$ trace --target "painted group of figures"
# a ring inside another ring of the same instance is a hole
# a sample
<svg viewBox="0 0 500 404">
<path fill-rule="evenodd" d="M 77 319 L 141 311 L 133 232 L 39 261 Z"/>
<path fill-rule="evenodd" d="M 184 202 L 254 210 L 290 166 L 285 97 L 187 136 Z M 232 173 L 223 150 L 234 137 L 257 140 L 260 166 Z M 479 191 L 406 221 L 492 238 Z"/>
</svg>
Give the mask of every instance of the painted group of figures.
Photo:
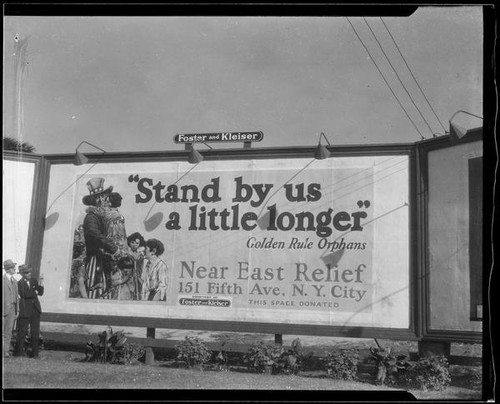
<svg viewBox="0 0 500 404">
<path fill-rule="evenodd" d="M 90 194 L 83 197 L 82 201 L 84 205 L 88 206 L 83 223 L 75 231 L 73 246 L 73 255 L 71 275 L 70 297 L 97 299 L 136 300 L 147 300 L 166 301 L 168 282 L 167 264 L 160 258 L 164 251 L 164 246 L 161 241 L 153 238 L 145 240 L 140 233 L 135 232 L 127 236 L 124 219 L 119 210 L 122 199 L 121 195 L 113 190 L 112 185 L 104 190 L 104 178 L 93 178 L 86 183 Z"/>
</svg>

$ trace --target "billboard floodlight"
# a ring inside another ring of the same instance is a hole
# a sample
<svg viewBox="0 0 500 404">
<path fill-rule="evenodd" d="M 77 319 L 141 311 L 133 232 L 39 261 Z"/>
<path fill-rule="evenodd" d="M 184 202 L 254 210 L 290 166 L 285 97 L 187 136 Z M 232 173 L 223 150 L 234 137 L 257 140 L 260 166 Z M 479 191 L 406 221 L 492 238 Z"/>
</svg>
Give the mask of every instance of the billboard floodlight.
<svg viewBox="0 0 500 404">
<path fill-rule="evenodd" d="M 453 114 L 449 121 L 449 133 L 451 136 L 453 140 L 458 140 L 462 138 L 467 134 L 468 130 L 460 126 L 453 123 L 452 122 L 453 118 L 459 113 L 464 113 L 482 120 L 483 118 L 477 115 L 468 112 L 463 110 L 459 110 Z"/>
<path fill-rule="evenodd" d="M 79 151 L 79 149 L 84 143 L 89 145 L 103 152 L 104 153 L 106 153 L 106 151 L 95 145 L 86 141 L 82 141 L 78 146 L 76 149 L 73 164 L 79 166 L 88 163 L 88 159 L 84 154 Z"/>
<path fill-rule="evenodd" d="M 330 143 L 323 132 L 321 132 L 317 148 L 316 149 L 314 154 L 314 158 L 320 160 L 330 157 L 330 152 L 327 148 L 327 147 L 321 144 L 321 137 L 324 137 L 328 144 L 328 145 L 332 145 Z"/>
<path fill-rule="evenodd" d="M 195 149 L 193 145 L 190 145 L 191 149 L 188 158 L 188 162 L 192 164 L 197 164 L 204 160 L 204 158 L 202 154 Z M 203 144 L 211 149 L 214 149 L 204 142 L 202 142 Z"/>
</svg>

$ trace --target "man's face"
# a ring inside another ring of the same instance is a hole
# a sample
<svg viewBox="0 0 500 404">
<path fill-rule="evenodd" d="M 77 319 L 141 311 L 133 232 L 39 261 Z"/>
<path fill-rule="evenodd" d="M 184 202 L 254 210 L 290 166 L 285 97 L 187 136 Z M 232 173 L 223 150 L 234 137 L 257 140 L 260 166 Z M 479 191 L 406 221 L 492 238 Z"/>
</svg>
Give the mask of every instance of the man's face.
<svg viewBox="0 0 500 404">
<path fill-rule="evenodd" d="M 99 195 L 101 196 L 97 197 L 97 206 L 105 207 L 109 207 L 110 205 L 109 196 L 107 195 Z"/>
<path fill-rule="evenodd" d="M 31 272 L 27 272 L 29 273 L 23 273 L 22 275 L 24 279 L 30 280 L 31 278 Z"/>
<path fill-rule="evenodd" d="M 148 247 L 147 245 L 145 248 L 145 256 L 148 260 L 149 259 L 154 256 L 155 256 L 155 249 L 150 249 L 149 245 Z"/>
<path fill-rule="evenodd" d="M 10 275 L 14 275 L 15 273 L 15 266 L 14 266 L 12 267 L 11 267 L 7 269 L 6 268 L 6 273 Z"/>
</svg>

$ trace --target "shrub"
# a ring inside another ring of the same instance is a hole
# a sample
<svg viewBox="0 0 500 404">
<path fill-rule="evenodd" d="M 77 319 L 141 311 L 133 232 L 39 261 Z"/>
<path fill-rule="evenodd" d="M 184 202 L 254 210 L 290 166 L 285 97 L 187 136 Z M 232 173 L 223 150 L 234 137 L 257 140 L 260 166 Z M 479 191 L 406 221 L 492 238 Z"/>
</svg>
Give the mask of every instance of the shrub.
<svg viewBox="0 0 500 404">
<path fill-rule="evenodd" d="M 474 368 L 469 371 L 470 373 L 469 383 L 472 388 L 475 389 L 480 389 L 483 382 L 483 369 L 481 368 Z"/>
<path fill-rule="evenodd" d="M 139 345 L 126 343 L 127 339 L 124 334 L 123 330 L 114 332 L 110 326 L 106 330 L 98 334 L 98 342 L 88 341 L 86 347 L 86 356 L 83 361 L 90 362 L 98 362 L 116 364 L 131 364 L 136 362 L 143 358 L 145 353 L 145 348 Z"/>
<path fill-rule="evenodd" d="M 229 371 L 228 364 L 229 359 L 227 353 L 224 352 L 226 351 L 219 351 L 215 358 L 215 366 L 216 370 L 221 371 Z"/>
<path fill-rule="evenodd" d="M 284 352 L 282 346 L 277 344 L 267 344 L 262 341 L 252 345 L 244 357 L 244 362 L 248 364 L 248 367 L 259 373 L 275 373 L 279 372 L 283 365 L 280 361 Z"/>
<path fill-rule="evenodd" d="M 338 351 L 328 352 L 326 357 L 321 359 L 325 363 L 325 367 L 329 376 L 335 379 L 350 380 L 355 379 L 358 367 L 359 359 L 359 354 L 357 349 L 347 349 Z"/>
<path fill-rule="evenodd" d="M 227 351 L 222 350 L 218 352 L 218 353 L 215 357 L 215 369 L 221 371 L 228 371 L 229 369 L 228 365 L 229 361 L 229 356 Z M 221 344 L 221 348 L 222 348 L 230 341 L 230 337 L 225 334 L 221 334 L 223 335 L 217 335 L 216 338 Z"/>
<path fill-rule="evenodd" d="M 283 353 L 279 361 L 280 365 L 280 369 L 283 373 L 288 374 L 297 374 L 303 369 L 305 361 L 310 358 L 313 354 L 313 352 L 309 352 L 308 354 L 304 354 L 303 347 L 301 342 L 299 338 L 297 338 L 292 341 L 291 347 L 288 351 Z"/>
<path fill-rule="evenodd" d="M 409 366 L 406 360 L 406 355 L 398 355 L 394 353 L 391 348 L 386 349 L 370 347 L 370 358 L 375 362 L 377 374 L 376 379 L 377 383 L 384 384 L 387 379 L 390 383 L 394 379 L 393 375 L 398 372 L 405 369 Z"/>
<path fill-rule="evenodd" d="M 466 370 L 467 376 L 467 380 L 468 380 L 467 384 L 470 388 L 475 389 L 481 389 L 483 378 L 482 370 L 481 366 L 476 368 L 471 368 Z"/>
<path fill-rule="evenodd" d="M 204 343 L 200 341 L 197 337 L 192 337 L 186 336 L 184 340 L 175 346 L 177 354 L 177 358 L 185 363 L 190 368 L 197 367 L 201 367 L 205 363 L 209 361 L 213 353 L 208 349 Z"/>
<path fill-rule="evenodd" d="M 397 373 L 391 382 L 396 385 L 402 385 L 408 388 L 412 388 L 426 390 L 443 390 L 448 387 L 451 381 L 449 370 L 449 365 L 446 357 L 441 355 L 427 358 L 421 358 L 416 362 L 408 362 L 408 366 L 402 371 Z"/>
</svg>

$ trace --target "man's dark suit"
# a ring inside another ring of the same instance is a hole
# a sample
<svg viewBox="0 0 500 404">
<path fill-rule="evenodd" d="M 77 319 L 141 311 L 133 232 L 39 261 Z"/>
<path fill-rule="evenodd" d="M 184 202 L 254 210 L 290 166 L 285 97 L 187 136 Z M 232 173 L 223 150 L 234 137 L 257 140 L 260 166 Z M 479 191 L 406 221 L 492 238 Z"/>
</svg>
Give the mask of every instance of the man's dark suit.
<svg viewBox="0 0 500 404">
<path fill-rule="evenodd" d="M 18 281 L 19 305 L 18 329 L 17 340 L 17 353 L 21 356 L 25 356 L 25 337 L 30 326 L 32 357 L 38 357 L 39 341 L 41 306 L 37 295 L 43 295 L 44 287 L 40 285 L 36 279 L 29 279 L 29 284 L 28 286 L 27 279 L 23 278 Z"/>
</svg>

